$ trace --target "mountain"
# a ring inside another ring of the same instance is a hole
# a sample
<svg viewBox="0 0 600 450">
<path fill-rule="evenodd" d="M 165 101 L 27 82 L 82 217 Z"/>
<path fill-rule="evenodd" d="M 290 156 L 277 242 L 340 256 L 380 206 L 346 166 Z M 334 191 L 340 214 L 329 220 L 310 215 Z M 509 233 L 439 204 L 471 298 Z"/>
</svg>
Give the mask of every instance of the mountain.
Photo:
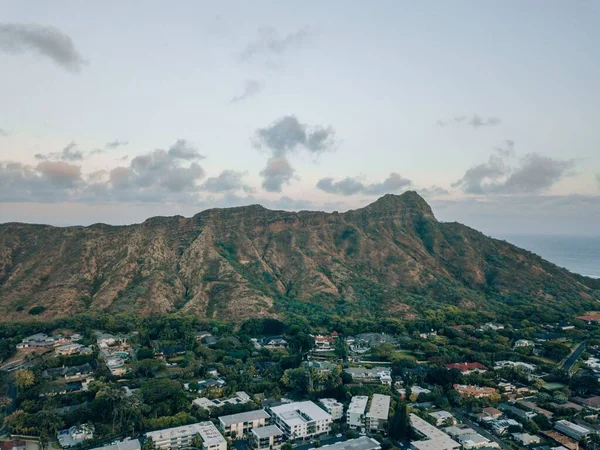
<svg viewBox="0 0 600 450">
<path fill-rule="evenodd" d="M 12 223 L 0 225 L 0 313 L 3 320 L 26 320 L 34 317 L 51 318 L 90 311 L 133 312 L 146 315 L 185 311 L 205 317 L 239 321 L 249 317 L 282 316 L 288 312 L 413 318 L 427 310 L 450 304 L 461 309 L 504 312 L 517 307 L 529 311 L 581 312 L 594 306 L 599 297 L 598 281 L 575 275 L 507 242 L 492 239 L 462 224 L 438 222 L 428 204 L 414 191 L 398 195 L 387 195 L 363 208 L 342 213 L 272 211 L 259 206 L 206 210 L 192 217 L 154 217 L 141 224 L 121 226 L 58 227 Z"/>
</svg>

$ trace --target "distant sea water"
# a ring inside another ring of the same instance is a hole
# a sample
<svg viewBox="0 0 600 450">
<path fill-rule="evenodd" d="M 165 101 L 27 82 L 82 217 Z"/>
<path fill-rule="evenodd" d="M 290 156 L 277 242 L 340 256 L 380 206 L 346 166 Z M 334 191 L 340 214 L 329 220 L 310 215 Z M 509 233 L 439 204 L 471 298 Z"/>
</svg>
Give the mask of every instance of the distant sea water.
<svg viewBox="0 0 600 450">
<path fill-rule="evenodd" d="M 505 240 L 517 246 L 530 251 L 559 266 L 567 269 L 572 272 L 594 278 L 600 278 L 600 236 L 573 236 L 551 235 L 501 235 L 493 237 Z"/>
</svg>

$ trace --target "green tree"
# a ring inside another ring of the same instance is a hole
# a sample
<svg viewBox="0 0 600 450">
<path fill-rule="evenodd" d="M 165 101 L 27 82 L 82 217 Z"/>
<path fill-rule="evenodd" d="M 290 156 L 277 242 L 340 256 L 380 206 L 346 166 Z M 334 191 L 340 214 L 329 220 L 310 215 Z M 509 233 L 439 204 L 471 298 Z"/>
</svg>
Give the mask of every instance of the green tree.
<svg viewBox="0 0 600 450">
<path fill-rule="evenodd" d="M 410 439 L 411 430 L 410 425 L 410 419 L 406 402 L 402 399 L 397 405 L 393 416 L 388 425 L 388 433 L 391 438 L 398 440 L 406 440 Z"/>
<path fill-rule="evenodd" d="M 31 386 L 35 383 L 35 375 L 31 370 L 23 369 L 24 370 L 19 370 L 14 373 L 13 378 L 16 385 L 19 389 L 25 389 Z"/>
<path fill-rule="evenodd" d="M 64 421 L 58 414 L 53 411 L 43 410 L 35 414 L 34 418 L 39 435 L 41 447 L 45 448 L 46 444 L 51 440 L 64 425 Z"/>
</svg>

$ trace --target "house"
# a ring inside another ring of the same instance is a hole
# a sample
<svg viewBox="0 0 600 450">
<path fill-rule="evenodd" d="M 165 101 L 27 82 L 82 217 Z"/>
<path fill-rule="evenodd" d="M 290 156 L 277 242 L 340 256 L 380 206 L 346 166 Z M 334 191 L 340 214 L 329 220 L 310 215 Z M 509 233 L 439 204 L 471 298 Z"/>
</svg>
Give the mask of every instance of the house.
<svg viewBox="0 0 600 450">
<path fill-rule="evenodd" d="M 167 449 L 187 447 L 191 447 L 194 437 L 199 435 L 202 441 L 202 446 L 203 450 L 227 450 L 227 442 L 217 429 L 213 423 L 207 421 L 188 425 L 149 432 L 146 433 L 146 438 L 151 439 L 154 449 Z"/>
<path fill-rule="evenodd" d="M 530 372 L 534 372 L 536 368 L 536 366 L 532 364 L 522 362 L 514 361 L 497 361 L 494 366 L 494 370 L 496 370 L 508 367 L 517 368 L 521 368 L 526 370 Z"/>
<path fill-rule="evenodd" d="M 38 333 L 25 338 L 24 338 L 21 343 L 17 344 L 15 348 L 19 349 L 35 347 L 50 347 L 54 346 L 55 342 L 55 338 L 47 335 L 43 333 Z"/>
<path fill-rule="evenodd" d="M 215 399 L 211 400 L 205 397 L 198 398 L 192 401 L 193 405 L 209 410 L 213 408 L 223 406 L 227 404 L 231 404 L 235 405 L 248 403 L 252 401 L 251 397 L 247 393 L 243 391 L 237 391 L 236 396 L 225 400 L 221 400 Z"/>
<path fill-rule="evenodd" d="M 483 365 L 479 363 L 475 362 L 471 362 L 469 363 L 465 362 L 463 363 L 457 363 L 447 364 L 445 367 L 450 370 L 451 369 L 456 369 L 460 371 L 464 374 L 469 374 L 477 372 L 482 373 L 487 371 L 487 368 Z"/>
<path fill-rule="evenodd" d="M 532 411 L 527 411 L 504 403 L 504 404 L 499 405 L 499 409 L 504 412 L 508 415 L 526 421 L 531 421 L 538 414 Z"/>
<path fill-rule="evenodd" d="M 453 450 L 458 449 L 462 446 L 445 433 L 414 414 L 410 414 L 410 421 L 411 427 L 417 436 L 421 438 L 420 440 L 415 440 L 410 443 L 411 447 L 416 450 Z"/>
<path fill-rule="evenodd" d="M 27 446 L 27 442 L 23 441 L 15 441 L 9 440 L 11 441 L 4 441 L 0 442 L 0 450 L 26 450 Z"/>
<path fill-rule="evenodd" d="M 250 436 L 248 442 L 251 449 L 256 450 L 274 450 L 282 447 L 285 437 L 284 433 L 275 425 L 269 425 L 258 428 L 253 428 L 250 432 Z"/>
<path fill-rule="evenodd" d="M 477 433 L 472 428 L 466 427 L 462 428 L 455 425 L 444 428 L 443 427 L 443 431 L 450 436 L 455 439 L 459 437 L 460 435 L 464 434 L 468 434 Z"/>
<path fill-rule="evenodd" d="M 338 420 L 344 417 L 344 405 L 336 400 L 332 398 L 324 398 L 319 400 L 319 402 L 327 412 L 331 415 L 333 420 Z"/>
<path fill-rule="evenodd" d="M 415 385 L 409 388 L 398 388 L 397 391 L 403 399 L 405 397 L 408 390 L 410 390 L 411 396 L 414 395 L 418 397 L 421 394 L 427 394 L 431 393 L 431 390 Z"/>
<path fill-rule="evenodd" d="M 366 417 L 365 425 L 368 432 L 380 432 L 384 430 L 388 420 L 391 397 L 387 395 L 377 394 L 373 394 Z"/>
<path fill-rule="evenodd" d="M 541 433 L 560 444 L 560 447 L 556 447 L 551 450 L 553 450 L 561 447 L 565 449 L 572 450 L 579 450 L 579 442 L 576 440 L 563 434 L 553 430 L 543 431 Z"/>
<path fill-rule="evenodd" d="M 208 336 L 212 336 L 211 332 L 204 330 L 195 333 L 194 337 L 196 341 L 202 341 L 202 339 Z"/>
<path fill-rule="evenodd" d="M 489 387 L 482 387 L 470 385 L 464 385 L 454 384 L 453 387 L 461 396 L 470 396 L 476 398 L 481 398 L 493 396 L 498 394 L 497 389 Z"/>
<path fill-rule="evenodd" d="M 314 337 L 314 342 L 315 346 L 314 351 L 321 352 L 326 351 L 330 351 L 334 349 L 335 343 L 337 336 L 331 335 L 318 335 Z"/>
<path fill-rule="evenodd" d="M 535 403 L 531 401 L 529 401 L 521 400 L 517 402 L 518 405 L 524 408 L 532 411 L 538 414 L 541 414 L 545 416 L 550 419 L 552 419 L 553 415 L 553 413 L 545 409 L 540 407 Z"/>
<path fill-rule="evenodd" d="M 419 337 L 423 339 L 428 339 L 428 338 L 437 336 L 437 331 L 432 330 L 428 332 L 423 332 L 419 334 Z"/>
<path fill-rule="evenodd" d="M 201 339 L 201 343 L 205 345 L 206 346 L 211 347 L 217 344 L 218 340 L 213 336 L 211 335 L 207 335 L 209 336 L 205 336 Z"/>
<path fill-rule="evenodd" d="M 483 408 L 482 412 L 485 416 L 495 420 L 499 419 L 503 415 L 502 411 L 492 407 L 485 407 L 487 408 Z"/>
<path fill-rule="evenodd" d="M 55 349 L 55 354 L 62 356 L 66 356 L 78 354 L 91 354 L 92 350 L 89 348 L 77 343 L 71 343 L 69 344 L 61 345 Z"/>
<path fill-rule="evenodd" d="M 263 342 L 263 347 L 267 348 L 268 349 L 285 349 L 289 347 L 289 344 L 287 340 L 282 336 L 275 336 L 273 337 L 265 338 Z"/>
<path fill-rule="evenodd" d="M 569 437 L 578 441 L 586 440 L 593 432 L 593 431 L 585 427 L 571 422 L 566 420 L 560 420 L 555 423 L 555 429 L 560 432 Z"/>
<path fill-rule="evenodd" d="M 304 401 L 302 402 L 295 402 L 273 407 L 270 409 L 274 422 L 284 433 L 288 439 L 308 439 L 319 435 L 328 433 L 331 429 L 332 416 L 311 401 Z"/>
<path fill-rule="evenodd" d="M 496 324 L 489 322 L 480 327 L 480 330 L 483 331 L 495 331 L 502 330 L 505 328 L 504 325 L 500 324 Z"/>
<path fill-rule="evenodd" d="M 446 411 L 438 411 L 427 414 L 435 420 L 437 426 L 447 425 L 452 424 L 452 425 L 456 424 L 456 420 L 452 414 Z"/>
<path fill-rule="evenodd" d="M 93 449 L 91 450 L 141 450 L 141 442 L 137 439 L 132 439 L 128 438 L 128 439 L 121 441 L 117 441 L 116 443 Z"/>
<path fill-rule="evenodd" d="M 596 396 L 587 398 L 575 397 L 573 401 L 594 410 L 600 410 L 600 396 Z"/>
<path fill-rule="evenodd" d="M 255 428 L 264 426 L 268 423 L 270 416 L 265 410 L 260 409 L 236 414 L 228 415 L 219 417 L 219 426 L 223 431 L 224 435 L 233 439 L 241 439 L 247 437 L 249 431 Z"/>
<path fill-rule="evenodd" d="M 357 438 L 343 441 L 332 444 L 320 446 L 319 449 L 332 450 L 381 450 L 381 444 L 376 440 L 372 438 L 366 436 L 362 436 Z"/>
<path fill-rule="evenodd" d="M 339 364 L 333 363 L 326 361 L 316 361 L 305 361 L 304 364 L 307 368 L 314 369 L 321 373 L 331 373 L 337 371 L 339 368 Z"/>
<path fill-rule="evenodd" d="M 391 385 L 392 380 L 391 376 L 391 372 L 389 368 L 380 367 L 376 367 L 369 369 L 362 367 L 353 367 L 344 369 L 344 372 L 352 376 L 353 381 L 365 382 L 366 383 L 371 382 L 375 382 L 379 381 L 383 384 Z"/>
<path fill-rule="evenodd" d="M 494 447 L 499 448 L 499 445 L 495 442 L 490 441 L 490 440 L 478 433 L 474 432 L 472 433 L 465 433 L 458 435 L 457 439 L 462 445 L 464 449 L 468 450 L 472 449 L 485 448 L 489 448 Z"/>
<path fill-rule="evenodd" d="M 118 341 L 118 338 L 111 334 L 107 333 L 100 332 L 96 332 L 96 340 L 97 344 L 101 349 L 116 345 Z"/>
<path fill-rule="evenodd" d="M 353 396 L 347 411 L 346 416 L 347 419 L 346 422 L 350 429 L 358 429 L 364 432 L 365 426 L 365 413 L 366 409 L 369 399 L 367 396 Z"/>
<path fill-rule="evenodd" d="M 514 440 L 524 446 L 528 446 L 536 444 L 538 444 L 541 442 L 541 438 L 538 436 L 527 433 L 513 433 L 512 436 Z"/>
<path fill-rule="evenodd" d="M 226 380 L 219 378 L 216 379 L 212 378 L 200 380 L 198 382 L 186 383 L 183 384 L 184 389 L 201 393 L 204 392 L 217 392 L 221 390 L 226 384 Z"/>
<path fill-rule="evenodd" d="M 509 428 L 513 427 L 521 429 L 522 425 L 514 419 L 503 419 L 505 420 L 500 420 L 492 422 L 492 430 L 496 435 L 502 435 L 506 433 L 509 429 Z"/>
<path fill-rule="evenodd" d="M 93 439 L 94 435 L 94 427 L 90 424 L 82 424 L 84 425 L 74 426 L 68 429 L 62 430 L 57 433 L 57 437 L 59 444 L 62 448 L 70 448 L 81 444 L 87 440 Z"/>
<path fill-rule="evenodd" d="M 73 366 L 53 368 L 47 369 L 42 372 L 42 376 L 44 379 L 48 379 L 52 380 L 56 379 L 63 378 L 67 380 L 72 380 L 81 379 L 87 377 L 92 374 L 93 370 L 90 364 L 87 363 L 82 365 L 77 366 Z"/>
<path fill-rule="evenodd" d="M 535 345 L 533 341 L 522 339 L 518 339 L 514 344 L 513 348 L 521 348 L 532 347 Z"/>
</svg>

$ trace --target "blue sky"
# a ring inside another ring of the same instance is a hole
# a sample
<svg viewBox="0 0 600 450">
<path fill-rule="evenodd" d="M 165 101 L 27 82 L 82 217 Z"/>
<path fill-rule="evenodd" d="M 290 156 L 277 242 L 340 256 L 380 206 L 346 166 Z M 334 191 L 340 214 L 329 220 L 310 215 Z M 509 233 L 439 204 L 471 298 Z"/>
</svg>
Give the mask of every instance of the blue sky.
<svg viewBox="0 0 600 450">
<path fill-rule="evenodd" d="M 327 2 L 218 2 L 177 2 L 174 6 L 159 2 L 40 2 L 3 2 L 0 26 L 0 220 L 68 224 L 139 222 L 152 215 L 192 214 L 210 207 L 261 203 L 270 208 L 344 210 L 365 206 L 384 193 L 415 189 L 427 199 L 439 219 L 460 221 L 488 233 L 544 233 L 599 234 L 600 217 L 600 19 L 600 3 L 591 1 L 421 2 Z"/>
</svg>

